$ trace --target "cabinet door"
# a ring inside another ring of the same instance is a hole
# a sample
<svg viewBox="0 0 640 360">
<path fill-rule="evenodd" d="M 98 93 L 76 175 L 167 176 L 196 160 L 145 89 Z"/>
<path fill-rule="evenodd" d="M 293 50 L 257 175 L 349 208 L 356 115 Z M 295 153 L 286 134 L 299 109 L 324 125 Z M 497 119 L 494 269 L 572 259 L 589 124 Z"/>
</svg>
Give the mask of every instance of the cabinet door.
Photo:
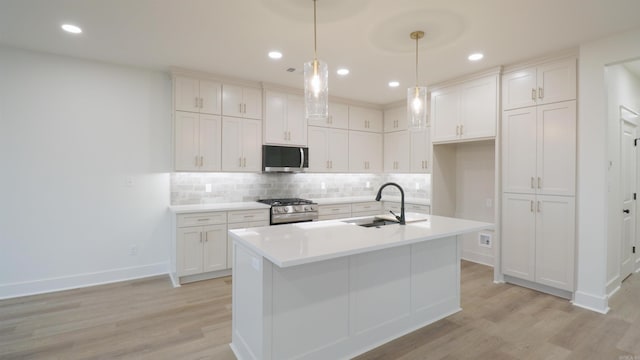
<svg viewBox="0 0 640 360">
<path fill-rule="evenodd" d="M 353 130 L 373 132 L 382 132 L 383 128 L 383 117 L 382 112 L 378 110 L 354 106 L 349 106 L 349 128 Z"/>
<path fill-rule="evenodd" d="M 181 111 L 198 112 L 200 111 L 199 104 L 199 80 L 185 77 L 176 76 L 174 79 L 174 92 L 175 110 Z"/>
<path fill-rule="evenodd" d="M 537 93 L 537 77 L 536 68 L 530 68 L 502 75 L 502 91 L 503 97 L 502 102 L 502 106 L 504 110 L 526 107 L 536 105 Z"/>
<path fill-rule="evenodd" d="M 460 93 L 458 87 L 449 87 L 433 92 L 431 98 L 431 116 L 432 120 L 431 124 L 432 140 L 434 143 L 441 142 L 453 141 L 457 139 L 459 134 L 460 106 Z"/>
<path fill-rule="evenodd" d="M 176 241 L 177 245 L 176 263 L 178 276 L 186 276 L 201 273 L 203 268 L 203 258 L 202 249 L 203 245 L 202 240 L 202 227 L 188 227 L 186 228 L 178 228 Z"/>
<path fill-rule="evenodd" d="M 460 92 L 461 111 L 460 136 L 464 139 L 494 138 L 496 135 L 497 111 L 497 83 L 498 79 L 497 75 L 487 77 L 462 85 Z"/>
<path fill-rule="evenodd" d="M 536 250 L 535 281 L 542 284 L 570 291 L 574 290 L 574 263 L 575 241 L 575 205 L 573 197 L 557 196 L 548 196 L 538 195 L 536 206 Z"/>
<path fill-rule="evenodd" d="M 384 134 L 384 149 L 383 153 L 384 161 L 384 171 L 388 173 L 405 173 L 409 172 L 411 159 L 410 148 L 410 135 L 408 130 L 402 131 L 392 132 Z"/>
<path fill-rule="evenodd" d="M 199 141 L 200 137 L 199 122 L 199 115 L 194 113 L 175 111 L 175 142 L 174 146 L 175 166 L 176 171 L 194 171 L 199 170 Z"/>
<path fill-rule="evenodd" d="M 305 114 L 304 98 L 302 96 L 292 95 L 287 95 L 287 115 L 286 119 L 288 135 L 288 144 L 303 146 L 307 146 L 307 122 Z"/>
<path fill-rule="evenodd" d="M 329 127 L 341 129 L 349 129 L 349 109 L 348 105 L 336 103 L 329 103 L 329 116 L 328 120 L 329 124 Z"/>
<path fill-rule="evenodd" d="M 328 152 L 329 143 L 328 134 L 328 129 L 320 127 L 310 126 L 308 128 L 309 167 L 309 172 L 328 172 L 330 167 L 329 165 Z"/>
<path fill-rule="evenodd" d="M 536 164 L 537 152 L 536 148 L 537 138 L 536 133 L 537 129 L 536 112 L 536 107 L 530 107 L 526 108 L 504 111 L 502 131 L 503 191 L 514 193 L 527 193 L 531 194 L 535 193 L 536 171 Z"/>
<path fill-rule="evenodd" d="M 576 61 L 574 58 L 565 60 L 542 65 L 538 67 L 537 71 L 538 99 L 538 104 L 546 104 L 576 99 L 576 89 L 577 85 L 576 78 Z"/>
<path fill-rule="evenodd" d="M 382 156 L 383 146 L 383 135 L 380 133 L 370 133 L 366 135 L 367 140 L 365 149 L 366 153 L 367 167 L 367 172 L 375 173 L 379 173 L 383 172 L 383 160 Z M 406 161 L 406 162 L 408 166 L 408 161 Z M 382 125 L 380 123 L 380 128 Z M 408 153 L 408 147 L 407 150 Z"/>
<path fill-rule="evenodd" d="M 537 106 L 538 127 L 537 175 L 536 182 L 537 192 L 548 195 L 575 195 L 576 153 L 576 101 L 570 101 L 553 104 Z"/>
<path fill-rule="evenodd" d="M 281 144 L 287 144 L 287 130 L 286 126 L 287 108 L 287 95 L 285 94 L 271 91 L 267 91 L 265 97 L 266 102 L 265 106 L 264 143 Z"/>
<path fill-rule="evenodd" d="M 200 112 L 210 114 L 221 114 L 222 85 L 216 82 L 201 80 L 200 82 L 199 89 L 201 101 L 201 105 Z"/>
<path fill-rule="evenodd" d="M 220 171 L 221 167 L 221 151 L 222 147 L 221 140 L 221 134 L 222 130 L 221 117 L 207 114 L 200 114 L 200 127 L 199 138 L 201 162 L 200 170 L 211 171 Z"/>
<path fill-rule="evenodd" d="M 203 227 L 203 272 L 223 270 L 227 268 L 227 260 L 228 256 L 227 249 L 227 225 L 216 225 L 212 226 Z"/>
<path fill-rule="evenodd" d="M 239 86 L 231 85 L 227 84 L 223 84 L 222 89 L 222 112 L 224 116 L 242 117 L 244 116 L 243 97 L 243 88 Z"/>
<path fill-rule="evenodd" d="M 348 130 L 336 129 L 329 129 L 328 132 L 328 143 L 327 143 L 330 172 L 344 173 L 349 171 L 349 159 L 348 155 L 349 151 L 349 139 Z"/>
<path fill-rule="evenodd" d="M 410 143 L 411 149 L 410 153 L 411 165 L 410 171 L 413 173 L 430 173 L 430 161 L 431 146 L 430 137 L 430 128 L 427 129 L 419 131 L 410 131 Z"/>
<path fill-rule="evenodd" d="M 243 146 L 242 142 L 243 134 L 242 123 L 243 119 L 237 118 L 229 118 L 223 117 L 222 122 L 222 171 L 241 171 L 243 168 Z"/>
<path fill-rule="evenodd" d="M 259 172 L 262 167 L 262 144 L 261 140 L 262 128 L 262 120 L 243 119 L 243 124 L 242 137 L 241 141 L 242 145 L 243 161 L 243 171 L 252 172 Z"/>
<path fill-rule="evenodd" d="M 262 93 L 261 89 L 255 88 L 242 88 L 242 96 L 244 107 L 244 112 L 243 116 L 247 118 L 256 119 L 262 120 Z"/>
<path fill-rule="evenodd" d="M 349 131 L 349 168 L 350 172 L 373 173 L 382 172 L 382 134 L 358 131 Z"/>
<path fill-rule="evenodd" d="M 384 111 L 384 131 L 387 132 L 403 130 L 407 130 L 408 128 L 407 110 L 406 107 L 395 107 L 397 108 L 388 109 Z"/>
<path fill-rule="evenodd" d="M 535 281 L 535 246 L 536 232 L 535 207 L 535 195 L 509 194 L 503 194 L 502 213 L 503 213 L 502 230 L 502 270 L 504 274 L 531 281 Z"/>
</svg>

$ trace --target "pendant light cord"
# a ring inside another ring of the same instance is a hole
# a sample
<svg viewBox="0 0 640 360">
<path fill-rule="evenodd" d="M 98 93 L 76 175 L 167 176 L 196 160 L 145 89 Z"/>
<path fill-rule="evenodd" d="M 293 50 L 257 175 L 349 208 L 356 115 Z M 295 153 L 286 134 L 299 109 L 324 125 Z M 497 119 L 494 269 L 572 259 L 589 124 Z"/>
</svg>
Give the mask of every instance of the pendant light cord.
<svg viewBox="0 0 640 360">
<path fill-rule="evenodd" d="M 418 42 L 419 38 L 420 37 L 416 36 L 416 67 L 415 65 L 416 72 L 416 89 L 418 86 Z M 314 4 L 315 2 L 315 0 L 314 0 Z"/>
<path fill-rule="evenodd" d="M 317 33 L 316 26 L 316 0 L 313 0 L 314 10 L 314 58 L 317 59 L 317 38 L 316 31 Z"/>
</svg>

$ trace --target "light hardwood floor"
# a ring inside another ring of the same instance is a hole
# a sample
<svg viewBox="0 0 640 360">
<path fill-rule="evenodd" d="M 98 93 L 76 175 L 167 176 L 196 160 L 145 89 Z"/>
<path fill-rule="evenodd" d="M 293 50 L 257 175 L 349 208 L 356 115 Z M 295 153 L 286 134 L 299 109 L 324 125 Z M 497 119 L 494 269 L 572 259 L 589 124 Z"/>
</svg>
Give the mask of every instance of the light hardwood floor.
<svg viewBox="0 0 640 360">
<path fill-rule="evenodd" d="M 167 277 L 156 277 L 88 288 L 0 301 L 0 359 L 235 359 L 228 346 L 231 339 L 231 277 L 190 284 L 173 290 Z M 462 311 L 362 355 L 356 359 L 587 359 L 640 360 L 640 274 L 632 275 L 610 302 L 612 312 L 602 315 L 572 306 L 568 301 L 512 285 L 492 283 L 492 268 L 463 261 L 462 270 Z"/>
</svg>

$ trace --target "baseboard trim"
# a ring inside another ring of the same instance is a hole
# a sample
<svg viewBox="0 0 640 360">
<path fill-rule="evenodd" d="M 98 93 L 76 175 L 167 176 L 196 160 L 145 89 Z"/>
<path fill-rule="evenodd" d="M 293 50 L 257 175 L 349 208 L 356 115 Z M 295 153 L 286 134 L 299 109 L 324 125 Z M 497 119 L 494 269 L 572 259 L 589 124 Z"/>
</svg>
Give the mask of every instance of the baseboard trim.
<svg viewBox="0 0 640 360">
<path fill-rule="evenodd" d="M 608 313 L 609 309 L 608 304 L 608 296 L 597 296 L 580 291 L 576 291 L 574 295 L 573 305 L 589 310 L 600 313 L 604 314 Z"/>
<path fill-rule="evenodd" d="M 524 287 L 528 288 L 555 296 L 570 300 L 572 299 L 572 294 L 570 291 L 559 289 L 545 285 L 522 279 L 507 275 L 504 275 L 505 282 Z"/>
<path fill-rule="evenodd" d="M 232 269 L 226 269 L 222 270 L 204 273 L 186 276 L 178 277 L 178 284 L 185 284 L 204 280 L 208 280 L 216 278 L 228 276 L 232 275 Z"/>
<path fill-rule="evenodd" d="M 168 262 L 158 263 L 140 266 L 116 269 L 99 272 L 87 273 L 62 277 L 15 283 L 4 284 L 0 285 L 0 299 L 6 299 L 74 289 L 106 284 L 148 277 L 166 274 L 168 274 Z"/>
<path fill-rule="evenodd" d="M 493 267 L 494 259 L 492 256 L 489 256 L 472 252 L 466 251 L 463 250 L 461 258 L 464 260 L 488 266 Z"/>
</svg>

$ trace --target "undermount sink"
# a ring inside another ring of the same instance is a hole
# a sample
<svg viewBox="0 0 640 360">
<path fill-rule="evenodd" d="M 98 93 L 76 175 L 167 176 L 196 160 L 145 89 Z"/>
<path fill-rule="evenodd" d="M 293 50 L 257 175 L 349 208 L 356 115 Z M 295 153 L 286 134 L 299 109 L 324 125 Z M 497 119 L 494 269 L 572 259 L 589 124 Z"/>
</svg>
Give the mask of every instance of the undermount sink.
<svg viewBox="0 0 640 360">
<path fill-rule="evenodd" d="M 376 217 L 371 217 L 367 218 L 363 218 L 359 219 L 341 221 L 345 223 L 353 224 L 364 227 L 376 227 L 376 228 L 387 225 L 394 224 L 398 224 L 398 222 L 389 220 L 374 218 Z"/>
</svg>

